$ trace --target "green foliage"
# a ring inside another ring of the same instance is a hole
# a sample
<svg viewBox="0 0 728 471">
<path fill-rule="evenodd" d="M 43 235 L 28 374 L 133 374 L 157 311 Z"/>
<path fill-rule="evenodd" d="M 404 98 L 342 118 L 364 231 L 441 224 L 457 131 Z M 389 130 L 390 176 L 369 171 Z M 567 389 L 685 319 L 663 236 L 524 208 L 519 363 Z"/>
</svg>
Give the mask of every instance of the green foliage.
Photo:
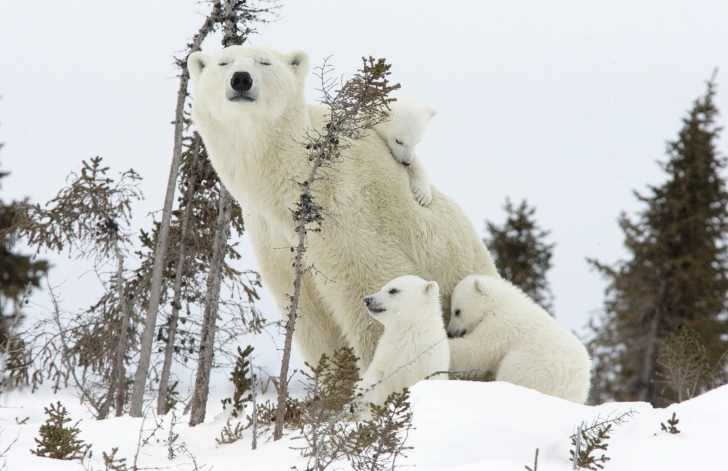
<svg viewBox="0 0 728 471">
<path fill-rule="evenodd" d="M 398 456 L 405 456 L 403 451 L 413 449 L 404 445 L 408 433 L 412 428 L 412 414 L 409 401 L 409 392 L 406 388 L 402 393 L 394 393 L 389 396 L 383 406 L 371 405 L 372 419 L 356 425 L 356 429 L 351 434 L 349 438 L 351 444 L 346 448 L 346 453 L 353 467 L 356 471 L 393 469 Z"/>
<path fill-rule="evenodd" d="M 66 427 L 67 423 L 72 422 L 68 412 L 59 400 L 56 405 L 52 404 L 48 407 L 44 408 L 46 414 L 49 416 L 45 423 L 39 428 L 40 439 L 35 439 L 37 446 L 36 450 L 30 450 L 32 454 L 42 457 L 64 460 L 82 460 L 87 456 L 91 456 L 90 445 L 77 438 L 81 430 L 77 427 L 80 420 L 70 427 Z"/>
<path fill-rule="evenodd" d="M 118 451 L 118 447 L 113 447 L 110 455 L 105 452 L 102 452 L 102 456 L 104 461 L 105 468 L 103 469 L 106 471 L 129 471 L 126 464 L 126 458 L 116 458 L 116 454 Z"/>
<path fill-rule="evenodd" d="M 599 450 L 606 451 L 609 445 L 605 442 L 611 437 L 607 434 L 611 430 L 612 424 L 608 424 L 593 431 L 592 435 L 583 430 L 580 431 L 579 438 L 572 437 L 571 443 L 575 450 L 570 450 L 571 457 L 570 461 L 574 461 L 576 456 L 576 465 L 580 468 L 584 468 L 592 470 L 603 469 L 603 464 L 610 460 L 603 452 L 600 456 L 592 455 Z"/>
<path fill-rule="evenodd" d="M 316 367 L 306 364 L 311 370 L 310 374 L 304 372 L 305 376 L 311 380 L 311 391 L 312 401 L 307 404 L 307 414 L 324 416 L 328 413 L 339 413 L 350 400 L 354 391 L 354 386 L 359 379 L 359 372 L 357 364 L 358 359 L 354 354 L 352 347 L 344 347 L 334 352 L 332 359 L 323 353 Z"/>
<path fill-rule="evenodd" d="M 242 437 L 242 432 L 248 427 L 243 427 L 242 423 L 238 422 L 233 430 L 231 423 L 231 419 L 229 417 L 226 424 L 222 430 L 219 439 L 217 438 L 214 440 L 220 445 L 233 443 L 243 438 Z"/>
<path fill-rule="evenodd" d="M 678 334 L 671 333 L 665 340 L 656 362 L 662 367 L 658 375 L 673 394 L 679 402 L 693 397 L 701 384 L 705 388 L 710 380 L 711 369 L 708 356 L 705 349 L 701 343 L 699 334 L 690 328 L 682 328 Z"/>
<path fill-rule="evenodd" d="M 29 384 L 30 374 L 30 367 L 32 363 L 31 356 L 26 346 L 26 342 L 17 336 L 10 338 L 7 348 L 7 356 L 5 360 L 5 371 L 6 376 L 3 380 L 3 385 L 11 389 L 14 389 Z"/>
<path fill-rule="evenodd" d="M 675 426 L 679 423 L 679 419 L 676 418 L 676 414 L 677 413 L 673 412 L 672 417 L 667 420 L 667 426 L 665 423 L 661 423 L 661 430 L 667 432 L 671 434 L 678 434 L 682 432 Z"/>
<path fill-rule="evenodd" d="M 249 358 L 253 350 L 253 346 L 247 346 L 244 351 L 237 347 L 238 355 L 234 369 L 231 375 L 230 380 L 235 389 L 232 398 L 226 398 L 221 401 L 224 409 L 226 409 L 226 405 L 232 405 L 232 416 L 237 418 L 243 415 L 244 404 L 252 401 L 252 389 L 255 383 L 255 376 L 249 369 L 250 365 Z M 246 391 L 249 394 L 245 395 Z"/>
<path fill-rule="evenodd" d="M 603 418 L 597 416 L 588 427 L 584 422 L 577 428 L 577 432 L 571 436 L 571 443 L 574 449 L 570 450 L 570 461 L 574 462 L 576 459 L 576 465 L 580 468 L 584 468 L 592 470 L 603 469 L 603 464 L 610 460 L 603 452 L 607 450 L 608 446 L 607 440 L 610 438 L 609 432 L 616 426 L 621 426 L 636 414 L 632 409 L 612 417 Z M 601 451 L 601 456 L 596 456 Z"/>
<path fill-rule="evenodd" d="M 3 273 L 0 277 L 0 347 L 5 347 L 11 334 L 12 326 L 17 325 L 20 319 L 14 319 L 19 313 L 23 298 L 29 294 L 31 288 L 38 288 L 41 280 L 47 273 L 50 267 L 47 261 L 24 255 L 13 250 L 16 238 L 14 233 L 10 229 L 27 201 L 20 202 L 12 201 L 7 203 L 0 199 L 0 273 Z M 0 172 L 0 180 L 10 174 L 6 172 Z"/>
<path fill-rule="evenodd" d="M 167 388 L 166 395 L 165 412 L 164 410 L 165 415 L 173 410 L 176 405 L 180 400 L 180 393 L 176 389 L 180 381 L 176 381 Z"/>
<path fill-rule="evenodd" d="M 107 176 L 109 168 L 102 166 L 102 157 L 95 157 L 82 162 L 81 174 L 71 173 L 71 183 L 46 205 L 49 209 L 42 208 L 38 205 L 24 205 L 10 231 L 18 231 L 19 235 L 26 237 L 28 245 L 61 253 L 67 246 L 71 252 L 82 258 L 114 258 L 117 241 L 129 242 L 129 234 L 124 231 L 124 226 L 128 226 L 131 218 L 131 203 L 142 198 L 137 182 L 142 178 L 132 169 L 122 173 L 118 183 Z"/>
<path fill-rule="evenodd" d="M 668 161 L 660 165 L 669 177 L 662 185 L 649 187 L 648 195 L 635 194 L 646 208 L 633 219 L 624 214 L 619 219 L 630 258 L 610 266 L 591 260 L 592 265 L 609 281 L 604 312 L 591 326 L 595 337 L 588 347 L 597 364 L 596 379 L 593 391 L 600 400 L 645 400 L 656 404 L 658 397 L 657 380 L 667 373 L 657 361 L 663 341 L 681 328 L 688 327 L 699 334 L 710 363 L 714 364 L 728 348 L 728 321 L 723 314 L 728 307 L 728 246 L 724 242 L 728 236 L 728 195 L 723 174 L 727 161 L 719 155 L 716 144 L 720 128 L 715 123 L 718 111 L 714 104 L 715 84 L 709 81 L 706 95 L 696 101 L 684 121 L 677 140 L 667 144 Z M 680 399 L 672 390 L 663 399 L 667 404 Z"/>
<path fill-rule="evenodd" d="M 501 275 L 528 294 L 532 299 L 548 311 L 552 311 L 552 296 L 546 276 L 552 265 L 551 261 L 555 244 L 546 244 L 545 239 L 551 232 L 540 229 L 534 217 L 536 209 L 528 206 L 526 200 L 523 201 L 515 208 L 508 197 L 504 206 L 506 213 L 506 222 L 501 226 L 486 220 L 486 227 L 489 234 L 483 241 L 487 246 Z"/>
<path fill-rule="evenodd" d="M 412 423 L 408 390 L 390 395 L 383 406 L 371 405 L 371 420 L 360 422 L 349 421 L 350 417 L 345 417 L 353 404 L 354 387 L 359 378 L 356 357 L 351 348 L 341 348 L 330 358 L 323 354 L 317 366 L 307 376 L 310 381 L 306 387 L 307 394 L 303 404 L 301 431 L 307 446 L 303 452 L 312 459 L 308 466 L 321 471 L 331 464 L 345 458 L 349 460 L 355 471 L 394 469 L 396 458 L 409 448 L 403 446 Z"/>
<path fill-rule="evenodd" d="M 302 428 L 303 405 L 302 401 L 288 396 L 286 400 L 286 409 L 284 417 L 284 427 L 293 430 L 298 430 Z M 276 416 L 276 405 L 267 399 L 264 403 L 257 405 L 258 413 L 258 420 L 262 427 L 268 427 L 275 424 Z"/>
</svg>

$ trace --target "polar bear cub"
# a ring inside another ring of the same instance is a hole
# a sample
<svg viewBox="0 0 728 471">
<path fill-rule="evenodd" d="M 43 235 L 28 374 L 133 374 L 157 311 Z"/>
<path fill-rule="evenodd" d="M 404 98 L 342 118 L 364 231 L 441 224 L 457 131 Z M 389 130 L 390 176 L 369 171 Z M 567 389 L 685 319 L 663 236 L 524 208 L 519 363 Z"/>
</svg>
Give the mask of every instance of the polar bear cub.
<svg viewBox="0 0 728 471">
<path fill-rule="evenodd" d="M 591 361 L 586 349 L 576 336 L 558 325 L 548 313 L 534 302 L 522 291 L 506 280 L 490 277 L 471 275 L 460 282 L 453 291 L 451 315 L 448 331 L 451 353 L 451 370 L 456 371 L 469 371 L 476 370 L 493 372 L 496 381 L 505 381 L 578 403 L 585 403 L 589 394 Z"/>
<path fill-rule="evenodd" d="M 407 276 L 395 278 L 377 293 L 364 298 L 364 302 L 371 316 L 384 326 L 384 331 L 379 341 L 371 363 L 357 386 L 357 390 L 365 391 L 357 409 L 368 411 L 368 403 L 382 405 L 391 393 L 398 393 L 434 373 L 449 370 L 450 356 L 447 335 L 441 313 L 439 286 L 435 281 L 428 282 L 416 276 Z M 447 374 L 433 375 L 433 379 L 447 379 Z M 365 412 L 359 416 L 367 417 Z"/>
<path fill-rule="evenodd" d="M 388 145 L 396 161 L 408 167 L 408 173 L 410 180 L 410 187 L 417 201 L 423 206 L 428 206 L 432 199 L 429 179 L 419 159 L 414 152 L 414 148 L 422 139 L 425 130 L 431 120 L 439 112 L 428 105 L 408 97 L 399 97 L 389 105 L 390 110 L 387 120 L 377 124 L 372 128 Z"/>
</svg>

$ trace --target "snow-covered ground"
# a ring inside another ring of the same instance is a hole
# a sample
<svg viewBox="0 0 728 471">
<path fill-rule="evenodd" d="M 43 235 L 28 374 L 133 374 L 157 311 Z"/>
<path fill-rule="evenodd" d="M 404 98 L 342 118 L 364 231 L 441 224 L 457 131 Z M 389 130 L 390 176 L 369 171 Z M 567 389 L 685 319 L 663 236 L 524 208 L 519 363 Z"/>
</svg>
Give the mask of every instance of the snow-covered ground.
<svg viewBox="0 0 728 471">
<path fill-rule="evenodd" d="M 582 421 L 590 423 L 597 417 L 606 418 L 631 410 L 637 412 L 627 423 L 613 430 L 605 454 L 612 459 L 603 465 L 605 470 L 713 471 L 728 470 L 728 385 L 665 409 L 655 409 L 645 403 L 611 403 L 594 407 L 578 405 L 505 383 L 492 383 L 428 381 L 414 386 L 411 395 L 415 430 L 410 432 L 407 444 L 415 448 L 396 462 L 404 468 L 414 467 L 419 471 L 441 470 L 476 471 L 524 470 L 526 465 L 533 468 L 535 449 L 539 448 L 538 471 L 572 470 L 570 437 Z M 180 452 L 170 461 L 166 444 L 171 417 L 138 419 L 126 417 L 95 421 L 71 394 L 14 392 L 4 396 L 0 412 L 2 449 L 18 438 L 8 453 L 7 464 L 10 471 L 28 471 L 83 470 L 82 463 L 35 457 L 29 451 L 45 418 L 43 408 L 59 400 L 68 408 L 74 421 L 80 419 L 81 438 L 93 445 L 93 458 L 85 463 L 86 469 L 104 470 L 102 454 L 118 446 L 117 457 L 126 457 L 129 465 L 136 453 L 141 428 L 143 439 L 149 437 L 157 422 L 163 423 L 148 444 L 140 448 L 137 464 L 140 468 L 194 470 L 192 459 Z M 233 444 L 218 446 L 215 441 L 226 421 L 218 398 L 210 398 L 207 422 L 194 428 L 186 426 L 186 416 L 180 419 L 173 432 L 179 434 L 175 444 L 185 444 L 200 469 L 231 470 L 305 470 L 307 461 L 294 447 L 302 446 L 290 431 L 283 441 L 273 442 L 268 435 L 260 438 L 258 450 L 251 450 L 251 432 L 245 430 L 243 439 Z M 660 424 L 671 418 L 674 411 L 678 420 L 679 435 L 662 432 Z M 333 464 L 330 469 L 350 469 L 346 462 Z M 28 417 L 21 426 L 16 423 Z"/>
</svg>

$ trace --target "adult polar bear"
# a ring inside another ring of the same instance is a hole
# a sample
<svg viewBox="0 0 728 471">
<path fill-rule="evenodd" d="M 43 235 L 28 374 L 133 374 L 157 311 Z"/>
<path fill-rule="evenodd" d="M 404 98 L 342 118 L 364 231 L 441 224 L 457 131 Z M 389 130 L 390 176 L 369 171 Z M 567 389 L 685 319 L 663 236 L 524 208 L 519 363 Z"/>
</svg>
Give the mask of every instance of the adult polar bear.
<svg viewBox="0 0 728 471">
<path fill-rule="evenodd" d="M 437 282 L 441 288 L 443 316 L 449 318 L 451 293 L 458 281 L 473 273 L 498 276 L 492 259 L 460 207 L 433 188 L 433 201 L 423 208 L 411 197 L 406 169 L 394 160 L 386 143 L 374 132 L 354 141 L 333 168 L 321 171 L 326 177 L 312 185 L 313 198 L 331 214 L 323 221 L 321 233 L 308 236 L 305 265 L 314 265 L 321 275 L 304 277 L 295 338 L 305 360 L 315 365 L 320 357 L 346 345 L 352 346 L 364 369 L 370 364 L 382 328 L 370 319 L 361 299 L 400 275 L 414 275 Z M 285 55 L 269 48 L 231 46 L 210 57 L 200 52 L 189 55 L 188 67 L 194 87 L 192 117 L 221 180 L 243 208 L 247 228 L 263 280 L 286 315 L 294 277 L 290 247 L 297 245 L 291 212 L 301 193 L 295 182 L 305 181 L 310 171 L 300 144 L 307 130 L 324 128 L 326 108 L 306 105 L 303 86 L 309 67 L 308 55 L 298 50 Z"/>
</svg>

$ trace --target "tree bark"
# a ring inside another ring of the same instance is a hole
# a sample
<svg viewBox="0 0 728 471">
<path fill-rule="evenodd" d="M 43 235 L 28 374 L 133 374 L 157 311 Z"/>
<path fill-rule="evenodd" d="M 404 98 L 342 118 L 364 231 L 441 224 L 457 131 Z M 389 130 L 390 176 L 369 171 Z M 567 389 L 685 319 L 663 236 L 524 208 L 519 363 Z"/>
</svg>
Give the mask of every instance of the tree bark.
<svg viewBox="0 0 728 471">
<path fill-rule="evenodd" d="M 175 124 L 173 158 L 171 165 L 157 245 L 155 249 L 155 254 L 153 266 L 148 309 L 140 344 L 140 356 L 135 375 L 129 414 L 133 417 L 140 417 L 142 413 L 144 394 L 151 358 L 151 354 L 161 293 L 164 262 L 168 241 L 169 229 L 178 173 L 181 159 L 184 124 L 184 106 L 186 101 L 189 78 L 186 59 L 177 61 L 181 71 L 175 116 Z M 220 11 L 219 1 L 215 1 L 211 12 L 188 48 L 188 55 L 200 50 L 201 43 L 212 30 L 217 21 Z"/>
<path fill-rule="evenodd" d="M 192 206 L 191 202 L 195 190 L 200 148 L 200 136 L 196 135 L 194 143 L 194 152 L 191 166 L 192 172 L 185 199 L 187 204 L 183 215 L 180 239 L 180 245 L 173 288 L 172 312 L 169 319 L 169 323 L 163 368 L 161 373 L 158 393 L 157 414 L 163 416 L 166 412 L 166 407 L 169 379 L 173 357 L 179 313 L 181 305 L 181 285 L 183 278 L 184 264 L 186 256 L 186 240 L 190 222 Z"/>
<path fill-rule="evenodd" d="M 189 425 L 194 426 L 204 421 L 209 390 L 209 382 L 214 353 L 214 340 L 223 267 L 228 238 L 232 203 L 232 197 L 220 182 L 221 187 L 218 217 L 215 226 L 215 233 L 210 271 L 208 278 L 204 315 L 203 319 L 197 371 L 193 396 L 191 403 L 190 420 Z"/>
<path fill-rule="evenodd" d="M 115 253 L 117 260 L 117 269 L 116 282 L 117 294 L 121 308 L 122 314 L 122 319 L 120 327 L 119 338 L 116 355 L 116 363 L 115 368 L 117 373 L 116 380 L 115 409 L 115 416 L 120 417 L 123 413 L 123 409 L 125 400 L 126 384 L 126 371 L 124 363 L 125 356 L 128 339 L 128 330 L 131 319 L 131 308 L 129 304 L 124 291 L 123 274 L 123 258 L 117 240 L 115 248 Z"/>
</svg>

